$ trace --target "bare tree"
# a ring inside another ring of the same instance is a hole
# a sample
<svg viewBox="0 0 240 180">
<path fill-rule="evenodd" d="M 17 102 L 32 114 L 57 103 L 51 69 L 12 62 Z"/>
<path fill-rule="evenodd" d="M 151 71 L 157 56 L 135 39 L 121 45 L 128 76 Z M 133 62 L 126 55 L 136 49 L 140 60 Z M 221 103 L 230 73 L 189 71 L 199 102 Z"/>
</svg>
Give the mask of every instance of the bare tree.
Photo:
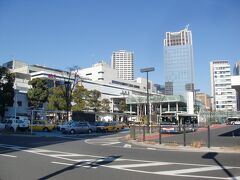
<svg viewBox="0 0 240 180">
<path fill-rule="evenodd" d="M 80 79 L 80 76 L 78 74 L 79 67 L 77 66 L 72 67 L 68 68 L 68 71 L 65 71 L 63 75 L 64 81 L 65 92 L 64 95 L 66 103 L 67 119 L 68 121 L 69 119 L 69 112 L 71 109 L 72 95 L 73 91 L 75 87 L 78 83 Z"/>
</svg>

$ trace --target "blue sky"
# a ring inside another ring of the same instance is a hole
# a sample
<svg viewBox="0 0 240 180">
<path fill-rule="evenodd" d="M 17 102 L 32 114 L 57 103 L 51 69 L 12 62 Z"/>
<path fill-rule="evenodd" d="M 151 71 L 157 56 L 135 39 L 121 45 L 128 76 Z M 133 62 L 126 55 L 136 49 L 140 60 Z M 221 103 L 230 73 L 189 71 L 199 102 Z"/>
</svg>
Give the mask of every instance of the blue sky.
<svg viewBox="0 0 240 180">
<path fill-rule="evenodd" d="M 65 70 L 68 68 L 76 65 L 82 68 L 89 67 L 100 60 L 104 60 L 110 63 L 111 53 L 116 50 L 124 49 L 129 51 L 133 51 L 135 56 L 135 77 L 141 76 L 145 77 L 145 74 L 140 74 L 140 68 L 154 66 L 156 71 L 149 74 L 149 78 L 156 83 L 164 84 L 163 69 L 163 40 L 167 31 L 178 31 L 183 29 L 188 23 L 193 36 L 193 42 L 195 65 L 195 86 L 203 92 L 210 93 L 210 85 L 209 62 L 215 59 L 228 59 L 232 67 L 237 60 L 240 60 L 240 0 L 119 0 L 0 0 L 0 64 L 8 61 L 13 58 L 25 61 L 31 64 L 38 64 Z"/>
</svg>

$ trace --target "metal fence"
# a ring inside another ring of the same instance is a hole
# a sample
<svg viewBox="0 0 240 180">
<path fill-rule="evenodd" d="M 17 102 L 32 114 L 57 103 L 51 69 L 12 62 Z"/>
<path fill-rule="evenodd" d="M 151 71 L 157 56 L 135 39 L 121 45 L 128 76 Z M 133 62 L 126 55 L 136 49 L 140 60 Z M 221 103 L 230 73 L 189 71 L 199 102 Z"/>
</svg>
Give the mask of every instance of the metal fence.
<svg viewBox="0 0 240 180">
<path fill-rule="evenodd" d="M 175 133 L 169 133 L 163 132 L 163 128 L 161 125 L 149 127 L 149 131 L 147 130 L 147 126 L 143 125 L 133 126 L 135 125 L 131 126 L 130 127 L 130 138 L 137 141 L 155 144 L 165 144 L 175 146 L 182 145 L 182 146 L 203 147 L 209 147 L 209 149 L 211 145 L 210 138 L 210 126 L 200 128 L 199 131 L 204 131 L 207 133 L 200 133 L 202 134 L 187 131 L 185 126 L 183 125 L 181 128 L 181 132 Z"/>
</svg>

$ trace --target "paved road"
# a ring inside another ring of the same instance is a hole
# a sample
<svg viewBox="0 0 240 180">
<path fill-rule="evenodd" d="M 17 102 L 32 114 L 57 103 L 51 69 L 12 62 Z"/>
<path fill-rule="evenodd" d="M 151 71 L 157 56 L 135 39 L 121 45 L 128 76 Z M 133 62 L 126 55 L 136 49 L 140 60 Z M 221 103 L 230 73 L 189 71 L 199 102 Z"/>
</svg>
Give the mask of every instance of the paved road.
<svg viewBox="0 0 240 180">
<path fill-rule="evenodd" d="M 119 134 L 100 137 L 86 137 L 70 138 L 52 137 L 0 136 L 0 179 L 5 180 L 18 179 L 16 180 L 41 179 L 86 179 L 90 180 L 101 179 L 137 179 L 141 180 L 150 179 L 203 179 L 240 179 L 240 154 L 231 154 L 208 152 L 179 152 L 164 150 L 153 150 L 140 148 L 132 146 L 120 141 L 119 137 L 125 134 Z"/>
</svg>

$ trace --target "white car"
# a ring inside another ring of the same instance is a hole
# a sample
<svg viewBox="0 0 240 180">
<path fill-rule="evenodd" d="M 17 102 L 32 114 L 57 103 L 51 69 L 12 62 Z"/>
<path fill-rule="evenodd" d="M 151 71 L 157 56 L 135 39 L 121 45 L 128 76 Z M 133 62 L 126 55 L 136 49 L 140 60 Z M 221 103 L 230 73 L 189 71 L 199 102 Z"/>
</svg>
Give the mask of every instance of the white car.
<svg viewBox="0 0 240 180">
<path fill-rule="evenodd" d="M 24 120 L 12 118 L 11 118 L 7 120 L 6 121 L 5 128 L 11 131 L 12 131 L 16 132 L 18 129 L 21 130 L 25 130 L 29 129 L 30 121 L 28 120 Z"/>
<path fill-rule="evenodd" d="M 74 121 L 66 121 L 62 124 L 57 125 L 57 129 L 61 131 L 65 131 L 65 129 L 71 125 Z"/>
</svg>

